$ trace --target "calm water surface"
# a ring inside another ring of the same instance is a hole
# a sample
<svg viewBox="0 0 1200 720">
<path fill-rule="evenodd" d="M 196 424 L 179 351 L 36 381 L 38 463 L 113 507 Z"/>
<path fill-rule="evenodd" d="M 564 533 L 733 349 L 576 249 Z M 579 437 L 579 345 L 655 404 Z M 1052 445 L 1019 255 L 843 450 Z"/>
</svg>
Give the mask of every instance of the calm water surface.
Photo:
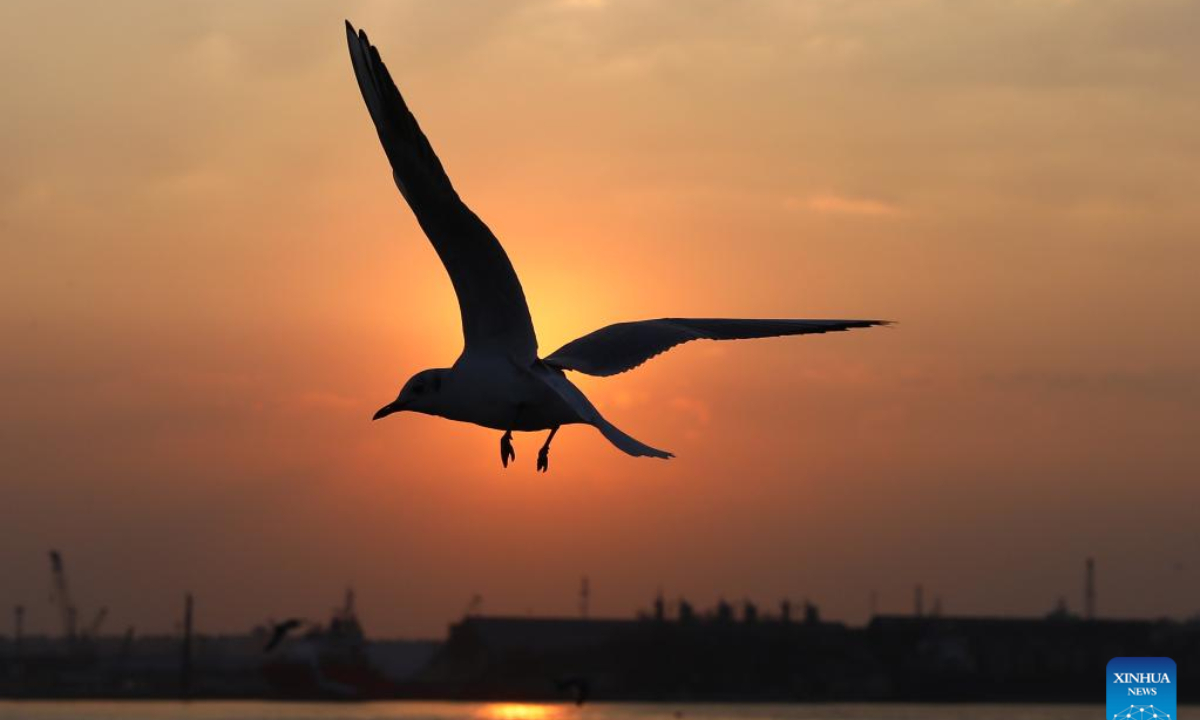
<svg viewBox="0 0 1200 720">
<path fill-rule="evenodd" d="M 326 703 L 202 702 L 0 702 L 0 720 L 680 720 L 1101 720 L 1104 711 L 1102 706 L 942 705 L 753 705 L 622 704 L 594 703 L 581 708 L 563 704 L 389 702 L 354 704 Z"/>
</svg>

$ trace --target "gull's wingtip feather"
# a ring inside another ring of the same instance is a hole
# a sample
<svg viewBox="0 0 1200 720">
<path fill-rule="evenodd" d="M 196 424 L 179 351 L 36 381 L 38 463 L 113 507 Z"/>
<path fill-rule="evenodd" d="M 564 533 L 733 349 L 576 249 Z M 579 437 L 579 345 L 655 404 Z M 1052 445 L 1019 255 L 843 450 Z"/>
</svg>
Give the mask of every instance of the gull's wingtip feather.
<svg viewBox="0 0 1200 720">
<path fill-rule="evenodd" d="M 348 39 L 358 41 L 369 45 L 369 41 L 364 29 L 360 28 L 355 28 L 351 22 L 346 18 L 344 21 Z"/>
</svg>

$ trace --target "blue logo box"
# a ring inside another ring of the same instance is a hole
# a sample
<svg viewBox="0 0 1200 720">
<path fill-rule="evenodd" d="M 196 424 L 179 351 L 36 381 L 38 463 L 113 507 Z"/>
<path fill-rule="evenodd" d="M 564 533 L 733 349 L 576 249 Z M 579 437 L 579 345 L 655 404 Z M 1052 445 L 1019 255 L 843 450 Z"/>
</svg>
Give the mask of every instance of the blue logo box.
<svg viewBox="0 0 1200 720">
<path fill-rule="evenodd" d="M 1176 720 L 1176 664 L 1172 659 L 1163 657 L 1142 658 L 1118 657 L 1111 660 L 1107 667 L 1107 719 L 1112 720 Z"/>
</svg>

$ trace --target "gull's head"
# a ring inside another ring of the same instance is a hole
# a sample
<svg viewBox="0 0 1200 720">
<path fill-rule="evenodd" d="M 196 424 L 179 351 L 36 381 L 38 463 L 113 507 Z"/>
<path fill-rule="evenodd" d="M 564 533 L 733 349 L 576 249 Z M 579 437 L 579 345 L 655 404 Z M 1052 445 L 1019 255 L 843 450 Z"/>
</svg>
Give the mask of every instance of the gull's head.
<svg viewBox="0 0 1200 720">
<path fill-rule="evenodd" d="M 432 414 L 438 403 L 446 371 L 442 369 L 431 369 L 421 371 L 410 378 L 404 385 L 396 399 L 378 410 L 372 418 L 376 420 L 397 412 L 404 411 L 422 412 Z"/>
</svg>

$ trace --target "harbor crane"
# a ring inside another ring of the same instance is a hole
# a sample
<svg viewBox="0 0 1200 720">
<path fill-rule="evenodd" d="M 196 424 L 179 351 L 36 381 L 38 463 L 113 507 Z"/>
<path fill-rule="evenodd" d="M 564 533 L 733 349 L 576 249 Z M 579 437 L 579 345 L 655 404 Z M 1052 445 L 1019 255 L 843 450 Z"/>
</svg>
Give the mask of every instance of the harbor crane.
<svg viewBox="0 0 1200 720">
<path fill-rule="evenodd" d="M 81 630 L 79 626 L 79 612 L 70 592 L 62 556 L 56 549 L 49 552 L 52 576 L 51 603 L 59 608 L 62 618 L 64 638 L 70 642 L 82 639 L 88 639 L 97 637 L 109 612 L 107 607 L 101 607 L 90 624 Z"/>
<path fill-rule="evenodd" d="M 71 597 L 61 555 L 56 549 L 49 552 L 50 557 L 52 577 L 51 603 L 59 608 L 62 617 L 64 637 L 69 641 L 74 641 L 77 636 L 77 609 Z"/>
<path fill-rule="evenodd" d="M 92 623 L 89 627 L 87 633 L 88 636 L 93 638 L 98 637 L 102 626 L 109 612 L 107 606 L 102 606 L 98 611 Z"/>
</svg>

